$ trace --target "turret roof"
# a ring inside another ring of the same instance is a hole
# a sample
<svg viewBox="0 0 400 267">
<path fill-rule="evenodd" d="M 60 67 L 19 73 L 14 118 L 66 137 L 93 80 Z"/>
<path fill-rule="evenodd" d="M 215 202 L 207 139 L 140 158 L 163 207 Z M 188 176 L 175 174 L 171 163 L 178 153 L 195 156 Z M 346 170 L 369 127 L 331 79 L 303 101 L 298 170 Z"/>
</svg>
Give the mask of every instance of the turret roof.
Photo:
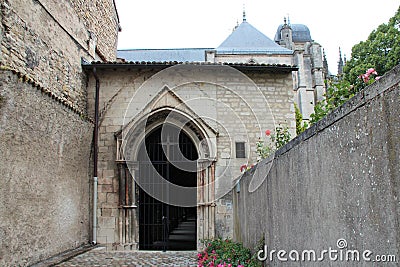
<svg viewBox="0 0 400 267">
<path fill-rule="evenodd" d="M 306 25 L 302 24 L 290 24 L 290 26 L 292 30 L 292 38 L 293 42 L 311 42 L 314 40 L 312 40 L 309 28 Z M 281 31 L 284 25 L 285 24 L 281 24 L 278 28 L 274 39 L 276 41 L 274 42 L 279 42 L 281 39 Z"/>
</svg>

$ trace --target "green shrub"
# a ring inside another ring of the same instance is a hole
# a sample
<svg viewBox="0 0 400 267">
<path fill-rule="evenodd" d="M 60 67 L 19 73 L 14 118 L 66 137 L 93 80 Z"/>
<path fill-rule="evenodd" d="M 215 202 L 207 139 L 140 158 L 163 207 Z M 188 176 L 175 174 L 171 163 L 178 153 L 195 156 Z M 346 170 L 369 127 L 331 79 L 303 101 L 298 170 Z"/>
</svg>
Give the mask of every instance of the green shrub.
<svg viewBox="0 0 400 267">
<path fill-rule="evenodd" d="M 298 135 L 305 131 L 308 127 L 308 123 L 304 121 L 303 123 L 303 117 L 300 110 L 296 104 L 294 104 L 295 110 L 296 129 L 296 134 Z"/>
<path fill-rule="evenodd" d="M 275 128 L 275 135 L 271 135 L 271 139 L 275 144 L 277 150 L 286 144 L 291 140 L 291 136 L 289 130 L 290 129 L 286 126 L 282 126 L 279 124 L 280 125 Z"/>
</svg>

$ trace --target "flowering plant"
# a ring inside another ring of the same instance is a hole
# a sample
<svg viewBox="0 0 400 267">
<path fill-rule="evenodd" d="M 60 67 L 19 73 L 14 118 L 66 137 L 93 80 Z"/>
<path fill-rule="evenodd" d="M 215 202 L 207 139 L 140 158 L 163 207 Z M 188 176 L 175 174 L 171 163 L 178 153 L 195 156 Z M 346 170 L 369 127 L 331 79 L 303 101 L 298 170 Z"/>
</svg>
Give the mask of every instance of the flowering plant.
<svg viewBox="0 0 400 267">
<path fill-rule="evenodd" d="M 260 266 L 260 262 L 255 259 L 251 254 L 250 249 L 245 248 L 241 243 L 234 242 L 229 239 L 214 239 L 212 240 L 207 240 L 203 241 L 205 249 L 197 255 L 198 259 L 198 267 L 253 267 Z"/>
<path fill-rule="evenodd" d="M 362 79 L 364 83 L 368 83 L 370 79 L 370 77 L 372 74 L 376 75 L 378 74 L 375 70 L 374 68 L 370 68 L 368 69 L 367 69 L 366 73 L 358 76 L 358 78 Z"/>
<path fill-rule="evenodd" d="M 280 125 L 275 128 L 275 134 L 272 134 L 271 130 L 267 129 L 265 132 L 266 137 L 271 139 L 269 141 L 265 142 L 260 137 L 258 140 L 256 144 L 256 151 L 259 157 L 258 160 L 260 160 L 266 158 L 270 155 L 276 150 L 283 146 L 290 141 L 291 137 L 289 130 L 287 126 L 284 127 L 279 124 Z"/>
<path fill-rule="evenodd" d="M 243 164 L 242 166 L 241 164 L 240 170 L 242 173 L 248 170 L 249 170 L 254 167 L 254 164 L 249 165 L 247 164 Z"/>
<path fill-rule="evenodd" d="M 266 137 L 270 139 L 265 141 L 260 138 L 258 140 L 256 143 L 256 152 L 258 156 L 256 161 L 259 161 L 266 158 L 279 148 L 283 146 L 290 141 L 291 137 L 289 130 L 287 126 L 284 127 L 279 124 L 275 129 L 275 134 L 272 134 L 272 131 L 268 129 L 265 132 Z M 245 164 L 241 165 L 240 170 L 242 173 L 254 167 L 254 164 L 249 165 Z"/>
<path fill-rule="evenodd" d="M 356 82 L 355 87 L 357 88 L 357 92 L 359 91 L 368 85 L 372 84 L 375 81 L 380 79 L 380 76 L 376 76 L 378 75 L 377 71 L 373 68 L 368 68 L 365 73 L 358 76 L 358 80 Z"/>
<path fill-rule="evenodd" d="M 314 107 L 314 112 L 311 116 L 311 123 L 315 123 L 327 115 L 331 111 L 335 109 L 344 103 L 351 98 L 358 92 L 364 88 L 380 78 L 377 72 L 374 68 L 368 68 L 365 73 L 358 76 L 358 78 L 354 84 L 351 84 L 350 82 L 343 79 L 336 80 L 329 80 L 324 100 L 318 102 Z"/>
</svg>

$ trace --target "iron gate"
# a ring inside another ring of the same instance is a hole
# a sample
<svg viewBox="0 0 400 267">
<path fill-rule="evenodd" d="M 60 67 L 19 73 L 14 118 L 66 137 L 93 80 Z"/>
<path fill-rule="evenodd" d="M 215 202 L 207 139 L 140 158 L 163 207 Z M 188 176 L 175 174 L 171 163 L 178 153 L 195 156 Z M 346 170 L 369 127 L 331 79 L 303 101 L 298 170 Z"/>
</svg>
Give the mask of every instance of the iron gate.
<svg viewBox="0 0 400 267">
<path fill-rule="evenodd" d="M 169 199 L 169 190 L 167 181 L 179 185 L 187 187 L 196 187 L 197 183 L 196 162 L 198 156 L 196 148 L 188 136 L 177 128 L 170 125 L 165 125 L 156 129 L 146 137 L 145 142 L 139 152 L 139 173 L 140 185 L 145 187 L 147 192 L 139 187 L 139 194 L 138 198 L 139 210 L 139 249 L 144 250 L 179 250 L 196 249 L 196 207 L 180 207 L 169 205 L 151 197 L 156 190 L 165 199 Z M 179 164 L 185 161 L 185 169 L 179 168 Z M 192 161 L 190 164 L 181 157 L 183 157 Z M 163 180 L 157 179 L 159 175 L 163 177 Z"/>
</svg>

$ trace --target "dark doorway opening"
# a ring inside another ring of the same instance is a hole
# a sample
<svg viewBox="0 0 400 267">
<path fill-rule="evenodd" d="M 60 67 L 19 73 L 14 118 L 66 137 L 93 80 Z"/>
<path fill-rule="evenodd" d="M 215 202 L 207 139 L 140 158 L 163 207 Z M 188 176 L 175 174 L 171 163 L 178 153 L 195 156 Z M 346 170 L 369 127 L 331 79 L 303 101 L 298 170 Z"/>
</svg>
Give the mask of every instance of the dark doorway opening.
<svg viewBox="0 0 400 267">
<path fill-rule="evenodd" d="M 176 127 L 168 124 L 165 124 L 157 128 L 147 135 L 139 151 L 139 173 L 140 185 L 145 185 L 146 191 L 139 187 L 138 193 L 139 215 L 139 249 L 144 250 L 192 250 L 196 249 L 197 212 L 196 207 L 182 207 L 170 205 L 154 198 L 152 193 L 158 190 L 163 192 L 164 199 L 168 199 L 168 182 L 185 187 L 197 187 L 197 166 L 196 161 L 198 158 L 197 149 L 187 134 Z M 163 182 L 156 178 L 160 176 L 164 178 Z M 194 194 L 193 198 L 198 198 Z"/>
</svg>

